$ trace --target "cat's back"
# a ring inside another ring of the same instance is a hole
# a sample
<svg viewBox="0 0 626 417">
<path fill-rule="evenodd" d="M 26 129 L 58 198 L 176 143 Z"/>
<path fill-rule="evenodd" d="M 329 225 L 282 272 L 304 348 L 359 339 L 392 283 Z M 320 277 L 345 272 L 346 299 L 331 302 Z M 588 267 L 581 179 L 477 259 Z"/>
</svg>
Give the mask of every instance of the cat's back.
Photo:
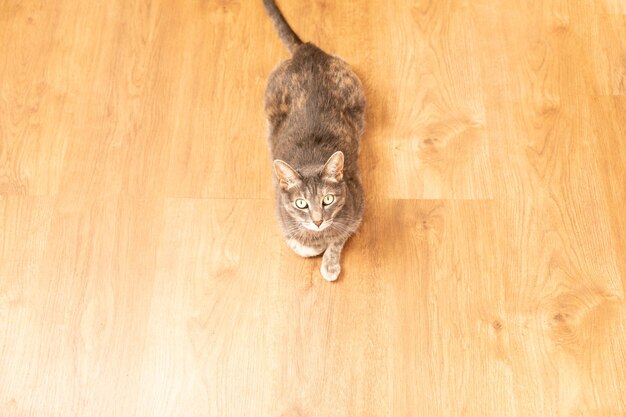
<svg viewBox="0 0 626 417">
<path fill-rule="evenodd" d="M 281 133 L 296 134 L 304 138 L 308 135 L 321 134 L 348 136 L 357 142 L 364 126 L 365 99 L 360 80 L 347 63 L 341 59 L 326 53 L 312 43 L 305 43 L 298 47 L 291 58 L 281 63 L 270 75 L 265 96 L 265 109 L 270 125 L 270 134 L 275 135 Z"/>
</svg>

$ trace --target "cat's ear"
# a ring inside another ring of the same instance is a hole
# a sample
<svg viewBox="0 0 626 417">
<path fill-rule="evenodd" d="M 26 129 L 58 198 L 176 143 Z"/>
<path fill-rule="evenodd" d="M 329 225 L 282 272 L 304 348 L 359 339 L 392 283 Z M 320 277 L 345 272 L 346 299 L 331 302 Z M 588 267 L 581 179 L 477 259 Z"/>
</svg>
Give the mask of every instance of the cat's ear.
<svg viewBox="0 0 626 417">
<path fill-rule="evenodd" d="M 297 171 L 284 161 L 280 160 L 274 160 L 273 164 L 275 173 L 278 178 L 280 187 L 286 190 L 296 185 L 301 182 L 301 178 Z"/>
<path fill-rule="evenodd" d="M 328 180 L 337 182 L 341 181 L 343 177 L 344 159 L 344 155 L 342 151 L 337 151 L 328 159 L 323 168 L 322 173 L 322 178 Z"/>
</svg>

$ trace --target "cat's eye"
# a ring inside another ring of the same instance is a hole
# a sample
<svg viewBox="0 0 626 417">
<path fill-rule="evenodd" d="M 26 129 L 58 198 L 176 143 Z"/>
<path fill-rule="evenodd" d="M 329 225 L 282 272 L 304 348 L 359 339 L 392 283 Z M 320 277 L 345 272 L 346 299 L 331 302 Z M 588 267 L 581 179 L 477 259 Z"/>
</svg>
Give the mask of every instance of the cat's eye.
<svg viewBox="0 0 626 417">
<path fill-rule="evenodd" d="M 323 205 L 329 205 L 333 203 L 335 199 L 334 195 L 330 194 L 328 194 L 323 197 L 323 202 L 322 200 Z"/>
<path fill-rule="evenodd" d="M 304 209 L 308 207 L 308 203 L 303 199 L 299 199 L 295 200 L 295 206 L 300 209 Z"/>
</svg>

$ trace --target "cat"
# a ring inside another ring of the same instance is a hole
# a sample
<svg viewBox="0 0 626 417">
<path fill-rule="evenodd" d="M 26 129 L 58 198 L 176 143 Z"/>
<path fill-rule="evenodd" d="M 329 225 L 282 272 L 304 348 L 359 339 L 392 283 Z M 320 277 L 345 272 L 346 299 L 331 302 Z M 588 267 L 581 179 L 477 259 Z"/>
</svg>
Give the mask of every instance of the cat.
<svg viewBox="0 0 626 417">
<path fill-rule="evenodd" d="M 282 62 L 270 74 L 265 94 L 265 111 L 269 126 L 269 146 L 273 160 L 278 216 L 282 233 L 289 247 L 299 256 L 310 257 L 322 255 L 321 275 L 328 281 L 335 281 L 341 272 L 340 257 L 345 242 L 360 226 L 364 209 L 364 194 L 360 177 L 358 160 L 361 137 L 364 131 L 365 97 L 361 82 L 345 61 L 324 52 L 312 43 L 301 41 L 288 24 L 274 0 L 262 0 L 280 39 L 293 56 Z"/>
</svg>

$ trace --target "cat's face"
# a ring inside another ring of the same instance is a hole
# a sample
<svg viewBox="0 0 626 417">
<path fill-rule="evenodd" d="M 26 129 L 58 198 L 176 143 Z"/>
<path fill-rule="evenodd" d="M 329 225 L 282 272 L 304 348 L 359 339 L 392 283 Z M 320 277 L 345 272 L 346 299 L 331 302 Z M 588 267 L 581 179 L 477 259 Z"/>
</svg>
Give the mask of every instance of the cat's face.
<svg viewBox="0 0 626 417">
<path fill-rule="evenodd" d="M 345 184 L 343 180 L 343 163 L 344 157 L 342 152 L 338 151 L 330 157 L 321 170 L 310 176 L 302 175 L 286 163 L 279 160 L 274 161 L 274 167 L 280 186 L 280 201 L 289 219 L 282 218 L 295 232 L 299 227 L 316 232 L 324 230 L 333 224 L 333 220 L 345 203 Z"/>
</svg>

